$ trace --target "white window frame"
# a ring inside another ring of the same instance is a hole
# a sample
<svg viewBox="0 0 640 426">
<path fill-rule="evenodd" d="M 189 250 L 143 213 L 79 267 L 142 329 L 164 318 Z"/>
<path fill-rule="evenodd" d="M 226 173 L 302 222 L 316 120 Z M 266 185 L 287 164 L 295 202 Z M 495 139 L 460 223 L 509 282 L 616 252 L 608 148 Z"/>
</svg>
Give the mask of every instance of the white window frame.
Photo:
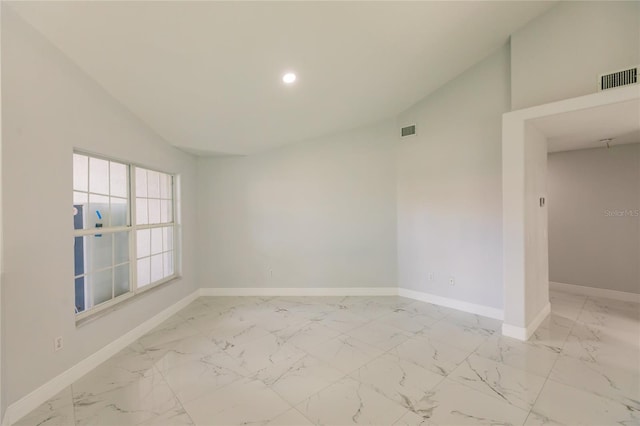
<svg viewBox="0 0 640 426">
<path fill-rule="evenodd" d="M 123 164 L 127 169 L 128 180 L 127 195 L 128 208 L 127 213 L 128 224 L 124 226 L 107 227 L 83 229 L 74 229 L 74 242 L 76 237 L 82 237 L 100 234 L 114 234 L 120 232 L 129 232 L 129 291 L 123 294 L 93 306 L 75 314 L 76 321 L 83 319 L 110 308 L 122 302 L 180 277 L 180 260 L 178 235 L 178 174 L 164 171 L 138 164 L 80 150 L 74 149 L 72 153 L 89 157 Z M 139 230 L 170 227 L 172 230 L 173 274 L 138 288 L 137 281 L 137 231 Z M 137 168 L 169 175 L 171 179 L 171 200 L 172 218 L 171 222 L 136 225 L 136 172 Z M 76 276 L 74 272 L 73 279 L 75 297 L 75 278 L 86 274 Z M 116 265 L 112 263 L 109 269 L 125 263 Z M 91 172 L 89 166 L 87 180 Z M 109 268 L 104 268 L 93 272 L 98 272 Z M 112 251 L 115 250 L 115 244 L 112 244 Z M 89 186 L 86 193 L 90 196 Z M 72 192 L 75 191 L 72 183 Z"/>
</svg>

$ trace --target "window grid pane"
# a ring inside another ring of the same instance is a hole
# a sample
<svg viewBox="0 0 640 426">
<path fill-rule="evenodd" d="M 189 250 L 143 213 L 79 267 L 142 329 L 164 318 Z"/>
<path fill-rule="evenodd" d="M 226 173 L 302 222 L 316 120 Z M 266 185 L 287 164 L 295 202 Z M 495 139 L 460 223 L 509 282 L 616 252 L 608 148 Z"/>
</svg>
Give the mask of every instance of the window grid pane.
<svg viewBox="0 0 640 426">
<path fill-rule="evenodd" d="M 174 177 L 169 174 L 131 166 L 105 159 L 73 153 L 73 207 L 74 229 L 78 232 L 85 230 L 94 230 L 92 234 L 75 236 L 75 262 L 74 283 L 76 291 L 76 313 L 80 313 L 142 287 L 154 284 L 174 275 L 175 269 L 173 191 Z M 109 228 L 131 226 L 131 231 L 109 232 Z M 135 200 L 135 217 L 131 219 L 130 200 Z M 130 173 L 135 172 L 135 184 L 132 189 L 129 180 Z M 135 250 L 132 254 L 129 248 L 132 242 Z M 131 268 L 132 259 L 136 261 L 135 268 Z"/>
</svg>

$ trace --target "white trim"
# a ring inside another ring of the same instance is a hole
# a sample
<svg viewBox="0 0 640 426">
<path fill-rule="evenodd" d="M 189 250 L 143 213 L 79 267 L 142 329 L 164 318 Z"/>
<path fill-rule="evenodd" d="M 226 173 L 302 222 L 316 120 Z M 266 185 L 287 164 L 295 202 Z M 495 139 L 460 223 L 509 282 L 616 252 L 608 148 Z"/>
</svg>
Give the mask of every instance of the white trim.
<svg viewBox="0 0 640 426">
<path fill-rule="evenodd" d="M 523 341 L 527 341 L 534 333 L 540 325 L 546 318 L 550 314 L 551 308 L 550 303 L 547 303 L 542 310 L 538 313 L 534 319 L 526 328 L 503 323 L 502 328 L 502 335 Z"/>
<path fill-rule="evenodd" d="M 325 288 L 247 288 L 201 288 L 199 293 L 203 296 L 393 296 L 398 295 L 398 291 L 396 287 L 375 287 Z"/>
<path fill-rule="evenodd" d="M 503 310 L 483 305 L 476 304 L 459 300 L 417 291 L 401 288 L 397 288 L 399 296 L 434 304 L 462 311 L 500 320 L 503 320 Z"/>
<path fill-rule="evenodd" d="M 600 288 L 570 284 L 555 282 L 549 282 L 550 289 L 553 290 L 576 294 L 595 297 L 599 297 L 630 302 L 640 303 L 640 294 Z"/>
<path fill-rule="evenodd" d="M 191 294 L 165 309 L 91 355 L 52 379 L 8 407 L 1 425 L 10 425 L 16 422 L 42 404 L 123 349 L 164 321 L 195 300 L 200 296 L 200 291 L 196 290 Z"/>
</svg>

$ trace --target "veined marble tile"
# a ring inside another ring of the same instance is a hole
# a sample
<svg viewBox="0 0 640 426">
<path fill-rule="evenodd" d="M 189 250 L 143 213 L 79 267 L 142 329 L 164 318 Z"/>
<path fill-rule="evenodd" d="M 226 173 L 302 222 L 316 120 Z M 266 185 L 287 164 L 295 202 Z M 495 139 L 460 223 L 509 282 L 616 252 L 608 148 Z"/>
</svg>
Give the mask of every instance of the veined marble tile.
<svg viewBox="0 0 640 426">
<path fill-rule="evenodd" d="M 391 354 L 384 354 L 352 373 L 351 377 L 371 387 L 378 392 L 402 405 L 407 409 L 414 410 L 418 407 L 421 400 L 426 394 L 442 381 L 443 377 L 411 362 L 403 360 Z"/>
<path fill-rule="evenodd" d="M 412 338 L 392 349 L 390 352 L 398 357 L 416 364 L 438 374 L 445 376 L 451 373 L 471 352 L 459 349 L 442 342 L 431 339 L 414 339 Z"/>
<path fill-rule="evenodd" d="M 346 334 L 372 346 L 382 350 L 387 351 L 400 344 L 406 341 L 410 336 L 409 334 L 401 330 L 383 323 L 378 320 L 374 320 L 374 321 L 352 330 L 346 333 Z"/>
<path fill-rule="evenodd" d="M 165 380 L 182 403 L 195 399 L 201 396 L 245 377 L 239 364 L 238 360 L 232 358 L 222 351 L 217 354 L 211 355 L 205 358 L 184 363 L 167 370 L 162 373 Z"/>
<path fill-rule="evenodd" d="M 625 368 L 635 370 L 640 370 L 640 336 L 630 333 L 577 323 L 572 330 L 563 347 L 562 354 L 588 362 Z"/>
<path fill-rule="evenodd" d="M 207 335 L 218 347 L 223 348 L 245 344 L 270 334 L 268 331 L 262 328 L 257 324 L 253 322 L 242 322 L 230 321 L 218 325 L 210 331 Z"/>
<path fill-rule="evenodd" d="M 289 310 L 268 305 L 268 310 L 262 311 L 256 315 L 256 321 L 260 328 L 264 329 L 270 332 L 278 332 L 293 327 L 300 326 L 309 322 L 308 315 L 302 315 L 293 311 L 289 311 Z"/>
<path fill-rule="evenodd" d="M 384 315 L 376 320 L 376 323 L 387 325 L 411 334 L 422 332 L 426 329 L 428 330 L 430 326 L 438 321 L 438 320 L 430 316 L 423 315 L 415 312 L 399 308 L 388 314 Z"/>
<path fill-rule="evenodd" d="M 154 329 L 149 333 L 139 339 L 138 341 L 145 349 L 154 348 L 166 344 L 172 341 L 184 339 L 185 337 L 198 334 L 198 330 L 182 319 L 181 317 L 175 315 Z"/>
<path fill-rule="evenodd" d="M 464 322 L 439 321 L 415 335 L 416 338 L 442 341 L 451 346 L 470 352 L 474 350 L 494 334 L 493 330 L 477 326 Z"/>
<path fill-rule="evenodd" d="M 479 315 L 452 309 L 446 319 L 447 322 L 464 325 L 473 328 L 482 330 L 488 334 L 493 334 L 501 329 L 502 325 L 502 321 Z"/>
<path fill-rule="evenodd" d="M 76 425 L 117 425 L 136 424 L 151 420 L 170 410 L 179 410 L 181 407 L 179 401 L 159 373 L 130 382 L 126 385 L 107 392 L 94 391 L 90 389 L 80 392 L 73 386 Z"/>
<path fill-rule="evenodd" d="M 82 394 L 100 394 L 127 386 L 143 378 L 151 377 L 160 375 L 159 371 L 153 368 L 154 362 L 139 345 L 135 344 L 128 347 L 94 369 L 72 384 L 72 389 L 75 397 Z"/>
<path fill-rule="evenodd" d="M 259 380 L 243 379 L 184 404 L 184 408 L 189 415 L 197 425 L 230 425 L 265 424 L 283 414 L 291 408 L 283 399 Z"/>
<path fill-rule="evenodd" d="M 231 346 L 224 350 L 229 355 L 236 358 L 240 362 L 240 366 L 251 373 L 255 373 L 282 361 L 288 360 L 292 363 L 302 358 L 306 353 L 293 345 L 281 342 L 274 334 L 270 334 L 243 345 Z"/>
<path fill-rule="evenodd" d="M 640 412 L 640 370 L 635 369 L 584 361 L 561 354 L 549 376 L 551 380 L 585 390 L 618 401 Z"/>
<path fill-rule="evenodd" d="M 291 404 L 294 405 L 300 402 L 343 377 L 344 373 L 330 366 L 326 363 L 309 355 L 308 355 L 292 363 L 286 361 L 278 363 L 261 371 L 253 377 L 260 380 L 277 393 L 285 400 Z"/>
<path fill-rule="evenodd" d="M 297 410 L 293 408 L 288 411 L 272 420 L 267 423 L 266 426 L 313 426 L 313 423 L 305 417 Z"/>
<path fill-rule="evenodd" d="M 314 298 L 321 303 L 329 307 L 334 308 L 337 310 L 348 310 L 349 307 L 362 302 L 363 300 L 371 298 L 367 296 L 322 296 Z"/>
<path fill-rule="evenodd" d="M 633 333 L 636 335 L 640 335 L 640 312 L 629 310 L 608 310 L 604 311 L 596 310 L 588 310 L 584 309 L 580 314 L 577 321 L 589 325 L 617 330 L 625 332 Z"/>
<path fill-rule="evenodd" d="M 392 424 L 405 413 L 405 409 L 398 404 L 351 378 L 345 378 L 328 387 L 295 407 L 316 425 L 345 425 L 354 424 L 385 425 Z"/>
<path fill-rule="evenodd" d="M 307 352 L 314 356 L 326 362 L 331 366 L 345 373 L 349 373 L 360 367 L 369 361 L 381 355 L 383 351 L 351 337 L 346 335 L 342 335 L 310 348 Z"/>
<path fill-rule="evenodd" d="M 52 398 L 15 423 L 14 426 L 57 426 L 72 425 L 75 423 L 74 416 L 74 412 L 71 387 L 67 387 Z"/>
<path fill-rule="evenodd" d="M 453 380 L 518 407 L 528 411 L 530 410 L 545 382 L 546 378 L 539 376 L 475 355 L 471 355 L 452 373 L 448 377 Z"/>
<path fill-rule="evenodd" d="M 546 377 L 549 373 L 559 355 L 558 350 L 544 346 L 539 346 L 500 335 L 494 335 L 476 349 L 475 353 L 483 357 L 541 376 Z"/>
<path fill-rule="evenodd" d="M 147 350 L 147 354 L 156 361 L 155 366 L 162 372 L 186 362 L 194 361 L 220 351 L 219 347 L 215 345 L 212 341 L 204 336 L 197 334 L 198 335 L 189 336 L 181 340 L 173 341 L 163 345 L 160 345 L 152 349 Z"/>
<path fill-rule="evenodd" d="M 428 422 L 417 423 L 419 419 L 414 416 L 407 416 L 405 424 L 466 425 L 521 425 L 526 419 L 528 412 L 498 399 L 472 389 L 449 379 L 445 380 L 422 399 L 415 412 Z"/>
<path fill-rule="evenodd" d="M 578 317 L 581 311 L 585 301 L 569 300 L 562 298 L 557 298 L 552 296 L 550 297 L 551 311 L 557 315 L 575 321 Z"/>
<path fill-rule="evenodd" d="M 408 411 L 405 415 L 400 418 L 397 422 L 392 425 L 394 426 L 431 426 L 436 424 L 418 414 L 411 411 Z"/>
<path fill-rule="evenodd" d="M 526 422 L 525 420 L 524 426 L 564 426 L 557 422 L 532 411 L 528 415 Z"/>
<path fill-rule="evenodd" d="M 196 299 L 196 300 L 184 308 L 179 311 L 176 315 L 180 317 L 184 320 L 192 319 L 209 314 L 213 308 L 205 303 L 200 299 Z"/>
<path fill-rule="evenodd" d="M 389 297 L 391 298 L 379 297 L 372 297 L 370 298 L 366 298 L 352 305 L 348 309 L 348 311 L 356 315 L 364 318 L 370 320 L 376 319 L 388 314 L 394 310 L 410 304 L 407 300 L 399 298 Z"/>
<path fill-rule="evenodd" d="M 545 346 L 555 351 L 560 351 L 564 344 L 566 339 L 575 323 L 573 320 L 568 319 L 553 312 L 542 322 L 538 328 L 530 338 L 528 343 Z"/>
<path fill-rule="evenodd" d="M 597 426 L 618 424 L 623 425 L 635 425 L 640 424 L 640 413 L 638 409 L 610 399 L 601 397 L 589 392 L 558 383 L 548 379 L 532 410 L 532 415 L 527 421 L 527 425 L 548 424 L 552 422 L 569 426 L 574 425 L 590 425 Z"/>
<path fill-rule="evenodd" d="M 269 305 L 281 310 L 285 310 L 308 320 L 318 316 L 338 309 L 337 307 L 315 302 L 312 297 L 279 297 L 269 302 Z"/>
<path fill-rule="evenodd" d="M 187 323 L 202 333 L 206 333 L 217 326 L 219 326 L 225 322 L 235 321 L 236 322 L 242 322 L 242 320 L 237 319 L 238 314 L 235 306 L 225 306 L 219 307 L 206 305 L 206 310 L 200 311 L 196 314 L 189 315 L 184 317 Z"/>
<path fill-rule="evenodd" d="M 340 335 L 340 332 L 317 322 L 311 321 L 305 323 L 299 324 L 274 333 L 283 344 L 291 344 L 303 350 L 306 350 Z"/>
<path fill-rule="evenodd" d="M 598 312 L 608 314 L 619 313 L 624 312 L 628 316 L 636 319 L 640 319 L 640 303 L 635 302 L 595 297 L 589 297 L 583 307 L 584 310 Z"/>
<path fill-rule="evenodd" d="M 170 410 L 142 423 L 138 424 L 141 426 L 193 426 L 195 425 L 192 420 L 183 408 L 178 409 Z"/>
<path fill-rule="evenodd" d="M 453 309 L 425 302 L 419 301 L 415 301 L 409 305 L 401 307 L 400 309 L 413 313 L 433 318 L 437 320 L 440 320 L 446 317 L 455 312 L 460 312 Z"/>
<path fill-rule="evenodd" d="M 319 316 L 311 320 L 343 333 L 344 333 L 359 327 L 369 322 L 370 320 L 359 316 L 345 309 L 340 309 Z"/>
</svg>

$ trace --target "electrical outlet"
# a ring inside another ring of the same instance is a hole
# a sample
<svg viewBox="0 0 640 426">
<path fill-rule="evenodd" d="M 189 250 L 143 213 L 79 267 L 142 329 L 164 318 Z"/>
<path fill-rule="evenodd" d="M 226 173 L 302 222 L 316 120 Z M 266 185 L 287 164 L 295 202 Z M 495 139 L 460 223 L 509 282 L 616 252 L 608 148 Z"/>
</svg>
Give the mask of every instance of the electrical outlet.
<svg viewBox="0 0 640 426">
<path fill-rule="evenodd" d="M 454 277 L 451 277 L 450 276 L 449 281 L 450 286 L 454 286 L 455 285 L 455 281 Z"/>
<path fill-rule="evenodd" d="M 54 339 L 54 351 L 58 351 L 62 349 L 63 347 L 63 337 L 61 336 L 59 336 Z"/>
<path fill-rule="evenodd" d="M 433 272 L 430 272 L 428 275 L 428 279 L 430 282 L 434 281 L 435 277 Z"/>
</svg>

